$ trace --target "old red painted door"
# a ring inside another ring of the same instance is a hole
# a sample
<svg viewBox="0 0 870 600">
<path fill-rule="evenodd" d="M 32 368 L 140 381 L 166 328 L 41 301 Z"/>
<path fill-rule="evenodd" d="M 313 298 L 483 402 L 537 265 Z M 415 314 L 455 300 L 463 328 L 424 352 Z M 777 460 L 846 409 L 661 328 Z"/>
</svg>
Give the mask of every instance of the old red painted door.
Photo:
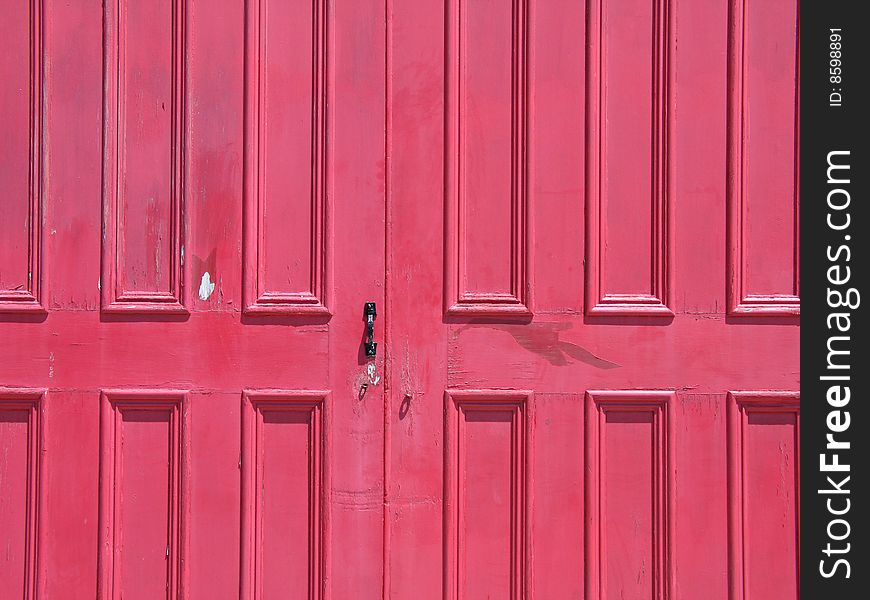
<svg viewBox="0 0 870 600">
<path fill-rule="evenodd" d="M 275 1 L 111 0 L 101 2 L 6 2 L 0 24 L 0 105 L 2 213 L 0 220 L 0 542 L 0 598 L 182 598 L 379 598 L 382 583 L 383 349 L 373 362 L 362 353 L 364 301 L 378 303 L 377 337 L 382 337 L 384 294 L 384 15 L 382 2 Z"/>
<path fill-rule="evenodd" d="M 799 301 L 797 251 L 797 2 L 637 0 L 446 0 L 390 3 L 387 258 L 388 385 L 385 585 L 392 598 L 651 600 L 797 599 L 799 372 Z"/>
<path fill-rule="evenodd" d="M 31 0 L 10 5 L 0 21 L 0 185 L 0 598 L 477 598 L 720 600 L 797 598 L 798 352 L 796 2 L 636 0 L 305 0 L 181 0 L 78 2 Z M 377 358 L 365 357 L 363 304 L 375 301 Z"/>
</svg>

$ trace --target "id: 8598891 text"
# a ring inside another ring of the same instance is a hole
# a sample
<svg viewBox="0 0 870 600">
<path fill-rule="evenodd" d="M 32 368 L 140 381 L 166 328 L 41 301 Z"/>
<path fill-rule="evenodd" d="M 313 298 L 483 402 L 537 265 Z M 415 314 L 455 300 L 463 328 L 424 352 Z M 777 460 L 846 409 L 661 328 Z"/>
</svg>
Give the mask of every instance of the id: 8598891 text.
<svg viewBox="0 0 870 600">
<path fill-rule="evenodd" d="M 838 107 L 842 106 L 844 92 L 843 79 L 843 33 L 841 28 L 829 28 L 829 82 L 831 86 L 831 90 L 829 96 L 829 107 Z"/>
</svg>

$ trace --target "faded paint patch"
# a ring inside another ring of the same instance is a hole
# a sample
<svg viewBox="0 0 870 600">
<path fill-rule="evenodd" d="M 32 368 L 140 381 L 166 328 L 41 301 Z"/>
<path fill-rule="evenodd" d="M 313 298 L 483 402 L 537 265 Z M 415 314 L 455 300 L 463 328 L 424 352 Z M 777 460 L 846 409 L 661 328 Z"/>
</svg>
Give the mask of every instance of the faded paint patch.
<svg viewBox="0 0 870 600">
<path fill-rule="evenodd" d="M 215 288 L 215 284 L 211 280 L 211 276 L 207 270 L 202 276 L 198 294 L 199 300 L 205 301 L 209 299 Z"/>
</svg>

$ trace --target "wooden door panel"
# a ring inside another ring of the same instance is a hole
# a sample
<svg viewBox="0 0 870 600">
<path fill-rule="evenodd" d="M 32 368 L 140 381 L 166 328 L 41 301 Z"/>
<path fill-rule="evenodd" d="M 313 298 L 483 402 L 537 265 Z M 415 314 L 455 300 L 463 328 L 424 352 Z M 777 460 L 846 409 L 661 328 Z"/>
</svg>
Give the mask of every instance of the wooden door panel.
<svg viewBox="0 0 870 600">
<path fill-rule="evenodd" d="M 103 152 L 105 159 L 103 171 L 103 268 L 100 283 L 103 310 L 114 312 L 184 312 L 182 271 L 183 233 L 183 175 L 185 156 L 185 90 L 187 55 L 185 28 L 187 0 L 166 0 L 145 4 L 120 0 L 105 2 L 104 20 L 105 76 Z"/>
<path fill-rule="evenodd" d="M 527 84 L 528 52 L 527 22 L 528 3 L 476 2 L 449 0 L 446 4 L 445 113 L 445 180 L 447 267 L 445 286 L 445 307 L 448 315 L 527 316 L 531 314 L 529 271 L 529 216 L 527 186 L 528 155 L 527 142 L 528 110 Z"/>
<path fill-rule="evenodd" d="M 33 0 L 12 6 L 0 26 L 3 42 L 0 69 L 4 82 L 0 92 L 0 112 L 5 116 L 0 123 L 0 134 L 5 141 L 0 150 L 0 160 L 6 167 L 0 171 L 0 185 L 4 191 L 3 219 L 0 225 L 0 284 L 0 311 L 41 311 L 41 242 L 42 207 L 40 199 L 41 160 L 43 148 L 41 131 L 43 96 L 42 60 L 43 56 L 43 36 L 40 21 L 43 0 Z"/>
<path fill-rule="evenodd" d="M 246 118 L 245 129 L 245 311 L 249 314 L 327 314 L 330 294 L 329 266 L 331 239 L 329 234 L 328 145 L 328 104 L 330 89 L 329 17 L 325 2 L 293 3 L 253 0 L 246 5 L 245 69 Z"/>
<path fill-rule="evenodd" d="M 324 458 L 327 453 L 324 412 L 328 394 L 321 392 L 294 392 L 275 390 L 266 392 L 245 392 L 243 403 L 242 475 L 244 482 L 242 492 L 242 598 L 278 597 L 296 594 L 315 599 L 322 598 L 324 593 L 324 541 L 328 540 L 323 512 L 328 483 Z"/>
<path fill-rule="evenodd" d="M 156 596 L 178 597 L 185 595 L 187 554 L 186 539 L 188 508 L 186 502 L 189 469 L 186 434 L 187 430 L 184 393 L 164 390 L 136 390 L 110 390 L 102 394 L 100 420 L 100 548 L 98 570 L 100 596 L 104 598 L 150 598 Z"/>
<path fill-rule="evenodd" d="M 728 190 L 729 262 L 729 310 L 731 314 L 769 316 L 794 315 L 800 312 L 799 285 L 798 159 L 799 125 L 798 4 L 791 0 L 780 0 L 761 7 L 743 0 L 735 0 L 730 3 L 729 72 L 729 186 Z"/>
<path fill-rule="evenodd" d="M 728 396 L 729 525 L 729 546 L 730 600 L 754 597 L 798 597 L 799 571 L 799 512 L 798 508 L 799 478 L 799 395 L 795 393 L 755 392 L 730 392 Z M 782 558 L 772 562 L 771 557 Z"/>
<path fill-rule="evenodd" d="M 531 397 L 527 392 L 480 391 L 446 392 L 445 493 L 445 563 L 444 597 L 452 599 L 492 596 L 515 599 L 523 597 L 528 567 L 527 533 L 528 527 L 527 489 L 529 472 L 528 428 Z"/>
<path fill-rule="evenodd" d="M 620 2 L 594 0 L 588 3 L 587 58 L 586 185 L 587 189 L 586 310 L 588 315 L 671 315 L 671 236 L 670 136 L 672 103 L 670 67 L 673 41 L 670 0 Z"/>
<path fill-rule="evenodd" d="M 587 393 L 586 428 L 586 567 L 585 574 L 586 598 L 670 598 L 673 594 L 673 569 L 671 563 L 671 528 L 673 492 L 673 422 L 670 416 L 674 396 L 672 392 L 628 391 L 592 391 Z"/>
<path fill-rule="evenodd" d="M 39 546 L 38 523 L 41 494 L 41 465 L 39 448 L 42 441 L 40 423 L 44 390 L 0 388 L 0 447 L 3 451 L 3 460 L 0 464 L 0 481 L 2 485 L 0 500 L 0 531 L 4 532 L 5 550 L 0 561 L 0 595 L 11 597 L 34 598 L 37 590 L 37 566 Z"/>
</svg>

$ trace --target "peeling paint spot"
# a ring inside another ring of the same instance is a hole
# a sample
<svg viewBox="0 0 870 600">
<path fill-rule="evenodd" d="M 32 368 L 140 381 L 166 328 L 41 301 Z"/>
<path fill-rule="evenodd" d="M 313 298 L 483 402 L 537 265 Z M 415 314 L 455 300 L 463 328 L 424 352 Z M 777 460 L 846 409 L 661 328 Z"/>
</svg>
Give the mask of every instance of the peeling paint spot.
<svg viewBox="0 0 870 600">
<path fill-rule="evenodd" d="M 184 245 L 182 245 L 180 251 L 180 263 L 183 267 L 184 264 L 184 262 L 185 250 Z"/>
<path fill-rule="evenodd" d="M 198 293 L 199 299 L 204 301 L 209 299 L 215 288 L 215 284 L 211 282 L 211 278 L 210 273 L 206 271 L 202 276 L 200 285 Z"/>
<path fill-rule="evenodd" d="M 53 352 L 50 352 L 49 357 L 49 370 L 48 375 L 51 380 L 54 376 L 54 362 L 55 358 Z"/>
<path fill-rule="evenodd" d="M 101 280 L 102 279 L 98 278 L 98 282 L 97 284 L 98 290 L 101 290 Z"/>
<path fill-rule="evenodd" d="M 378 385 L 381 379 L 377 371 L 377 367 L 374 363 L 367 364 L 367 370 L 369 381 L 372 385 Z"/>
</svg>

